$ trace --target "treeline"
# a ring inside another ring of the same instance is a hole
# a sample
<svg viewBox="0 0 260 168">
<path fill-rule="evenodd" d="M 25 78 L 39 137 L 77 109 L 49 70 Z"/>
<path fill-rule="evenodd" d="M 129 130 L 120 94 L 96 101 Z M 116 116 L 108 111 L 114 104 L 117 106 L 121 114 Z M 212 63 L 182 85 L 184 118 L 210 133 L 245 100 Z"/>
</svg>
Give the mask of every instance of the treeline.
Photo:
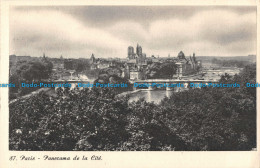
<svg viewBox="0 0 260 168">
<path fill-rule="evenodd" d="M 82 72 L 86 70 L 89 70 L 90 68 L 90 64 L 88 60 L 82 59 L 65 59 L 64 62 L 64 68 L 68 70 L 75 70 L 77 72 Z"/>
<path fill-rule="evenodd" d="M 165 98 L 159 106 L 142 100 L 128 104 L 128 98 L 117 98 L 112 88 L 96 88 L 80 90 L 66 91 L 59 90 L 57 98 L 50 97 L 43 93 L 39 95 L 23 100 L 18 101 L 10 105 L 9 146 L 10 150 L 31 150 L 68 151 L 73 150 L 96 151 L 112 151 L 116 150 L 131 151 L 164 151 L 168 150 L 173 151 L 196 151 L 207 150 L 211 151 L 242 150 L 250 150 L 256 147 L 256 89 L 244 87 L 244 83 L 256 81 L 256 65 L 246 66 L 239 75 L 233 76 L 226 75 L 222 77 L 220 82 L 225 83 L 240 83 L 242 88 L 214 88 L 192 89 L 174 94 L 169 99 Z"/>
<path fill-rule="evenodd" d="M 106 83 L 115 84 L 126 84 L 130 87 L 117 87 L 119 88 L 113 90 L 114 94 L 120 94 L 120 93 L 132 90 L 132 86 L 131 88 L 130 85 L 130 84 L 127 78 L 122 78 L 122 71 L 119 67 L 115 67 L 115 66 L 113 67 L 105 68 L 101 70 L 99 70 L 99 73 L 97 79 L 93 82 L 95 83 L 99 83 L 108 84 Z"/>
<path fill-rule="evenodd" d="M 251 63 L 249 61 L 235 60 L 221 60 L 214 58 L 213 57 L 212 62 L 213 64 L 217 64 L 224 67 L 235 67 L 242 68 Z"/>
<path fill-rule="evenodd" d="M 173 62 L 168 62 L 166 63 L 153 63 L 148 66 L 146 73 L 147 78 L 150 79 L 167 79 L 172 78 L 173 75 L 176 74 L 177 67 L 175 63 Z"/>
<path fill-rule="evenodd" d="M 12 73 L 9 76 L 9 83 L 13 83 L 16 87 L 9 88 L 9 98 L 12 99 L 16 98 L 17 96 L 21 96 L 29 93 L 39 88 L 25 88 L 21 87 L 21 83 L 32 83 L 32 82 L 36 83 L 44 79 L 49 79 L 51 75 L 53 66 L 51 62 L 47 59 L 42 58 L 44 59 L 35 60 L 31 61 L 27 60 L 18 61 L 15 65 L 11 64 L 10 63 L 10 69 L 12 69 Z M 16 68 L 12 67 L 11 66 L 16 66 L 14 67 Z"/>
</svg>

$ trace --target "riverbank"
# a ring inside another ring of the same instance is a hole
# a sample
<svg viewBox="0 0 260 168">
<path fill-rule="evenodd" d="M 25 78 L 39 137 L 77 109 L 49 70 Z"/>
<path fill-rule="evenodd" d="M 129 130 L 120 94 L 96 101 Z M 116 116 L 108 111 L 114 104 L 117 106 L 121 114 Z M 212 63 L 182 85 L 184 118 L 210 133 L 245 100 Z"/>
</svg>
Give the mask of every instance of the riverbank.
<svg viewBox="0 0 260 168">
<path fill-rule="evenodd" d="M 28 98 L 34 95 L 38 94 L 43 91 L 44 92 L 46 92 L 50 90 L 52 88 L 41 88 L 28 94 L 18 98 L 14 99 L 9 102 L 9 104 L 11 104 L 19 100 L 23 100 Z"/>
<path fill-rule="evenodd" d="M 115 96 L 120 97 L 127 96 L 128 95 L 139 92 L 143 90 L 146 90 L 144 89 L 140 89 L 136 90 L 123 92 Z"/>
</svg>

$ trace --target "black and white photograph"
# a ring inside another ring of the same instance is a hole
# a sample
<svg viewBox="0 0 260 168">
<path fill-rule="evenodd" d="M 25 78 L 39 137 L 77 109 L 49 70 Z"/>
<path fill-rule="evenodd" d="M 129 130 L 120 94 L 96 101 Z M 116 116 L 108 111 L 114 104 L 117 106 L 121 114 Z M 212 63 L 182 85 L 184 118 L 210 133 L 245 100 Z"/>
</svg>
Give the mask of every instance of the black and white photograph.
<svg viewBox="0 0 260 168">
<path fill-rule="evenodd" d="M 173 5 L 169 6 L 129 5 L 85 5 L 81 6 L 57 5 L 45 6 L 21 5 L 9 7 L 9 84 L 2 84 L 1 88 L 8 87 L 9 121 L 9 151 L 172 151 L 257 151 L 257 145 L 256 90 L 259 85 L 256 81 L 257 35 L 257 6 L 189 6 Z"/>
</svg>

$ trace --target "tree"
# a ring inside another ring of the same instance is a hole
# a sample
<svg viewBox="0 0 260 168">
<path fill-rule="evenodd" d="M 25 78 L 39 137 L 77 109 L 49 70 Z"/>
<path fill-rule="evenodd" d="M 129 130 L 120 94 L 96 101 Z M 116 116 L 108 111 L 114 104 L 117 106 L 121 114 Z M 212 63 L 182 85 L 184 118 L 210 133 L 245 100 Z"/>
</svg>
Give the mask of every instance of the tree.
<svg viewBox="0 0 260 168">
<path fill-rule="evenodd" d="M 14 72 L 10 75 L 9 80 L 10 83 L 14 83 L 16 86 L 16 87 L 9 90 L 10 97 L 12 98 L 16 98 L 16 96 L 15 96 L 17 93 L 21 95 L 27 94 L 37 89 L 38 88 L 25 88 L 21 87 L 21 83 L 26 82 L 24 83 L 29 83 L 33 82 L 36 83 L 42 80 L 43 79 L 49 79 L 50 76 L 52 72 L 52 68 L 53 66 L 51 62 L 45 59 L 46 60 L 38 61 L 22 61 L 17 64 L 19 66 L 15 67 L 15 68 Z"/>
<path fill-rule="evenodd" d="M 69 91 L 69 95 L 59 94 L 57 98 L 50 97 L 42 93 L 40 95 L 31 97 L 25 101 L 24 100 L 18 101 L 10 105 L 10 150 L 102 150 L 116 150 L 117 144 L 127 138 L 127 133 L 124 128 L 127 123 L 126 119 L 127 109 L 127 101 L 116 99 L 114 95 L 110 94 L 109 90 L 105 89 L 101 90 L 90 90 L 86 89 L 80 92 L 77 90 Z M 21 133 L 17 134 L 18 129 Z"/>
<path fill-rule="evenodd" d="M 151 64 L 149 68 L 146 73 L 146 74 L 148 77 L 149 78 L 172 78 L 172 77 L 176 72 L 177 67 L 176 67 L 175 63 L 171 62 L 167 63 L 155 63 Z"/>
</svg>

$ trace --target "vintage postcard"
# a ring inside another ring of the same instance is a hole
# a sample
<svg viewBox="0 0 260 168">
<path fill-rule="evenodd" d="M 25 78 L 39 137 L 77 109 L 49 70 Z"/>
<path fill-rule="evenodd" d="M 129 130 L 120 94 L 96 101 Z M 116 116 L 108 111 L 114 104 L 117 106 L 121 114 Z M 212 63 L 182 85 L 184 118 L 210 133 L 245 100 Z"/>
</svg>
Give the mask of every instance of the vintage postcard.
<svg viewBox="0 0 260 168">
<path fill-rule="evenodd" d="M 259 22 L 259 1 L 186 1 L 182 2 L 172 1 L 75 1 L 9 1 L 1 0 L 1 79 L 0 83 L 1 117 L 1 152 L 0 167 L 151 167 L 206 167 L 255 168 L 259 167 L 259 153 L 257 111 L 257 89 L 260 85 L 257 80 L 259 45 Z"/>
</svg>

